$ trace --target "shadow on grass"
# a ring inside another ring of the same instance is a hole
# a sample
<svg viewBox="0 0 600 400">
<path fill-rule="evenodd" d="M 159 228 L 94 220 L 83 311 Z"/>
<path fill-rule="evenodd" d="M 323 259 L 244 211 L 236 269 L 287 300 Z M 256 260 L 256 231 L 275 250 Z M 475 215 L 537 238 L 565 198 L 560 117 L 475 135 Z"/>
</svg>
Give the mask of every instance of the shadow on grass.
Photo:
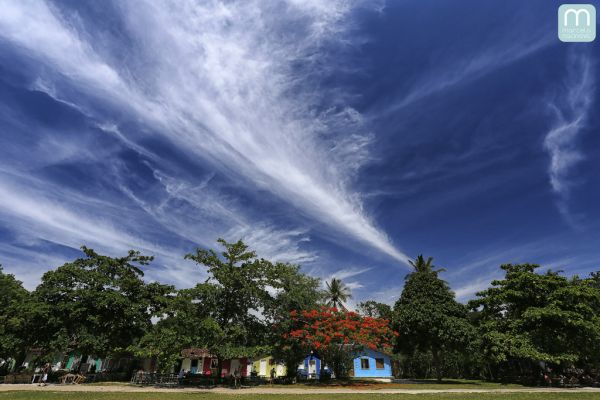
<svg viewBox="0 0 600 400">
<path fill-rule="evenodd" d="M 523 386 L 522 384 L 514 383 L 506 383 L 461 379 L 445 379 L 438 381 L 435 379 L 394 379 L 390 382 L 384 382 L 372 380 L 348 379 L 339 379 L 324 382 L 322 381 L 299 382 L 294 386 L 322 388 L 333 388 L 337 387 L 354 388 L 395 388 L 416 389 L 420 388 L 427 389 L 460 387 L 463 388 L 496 388 L 510 386 Z"/>
</svg>

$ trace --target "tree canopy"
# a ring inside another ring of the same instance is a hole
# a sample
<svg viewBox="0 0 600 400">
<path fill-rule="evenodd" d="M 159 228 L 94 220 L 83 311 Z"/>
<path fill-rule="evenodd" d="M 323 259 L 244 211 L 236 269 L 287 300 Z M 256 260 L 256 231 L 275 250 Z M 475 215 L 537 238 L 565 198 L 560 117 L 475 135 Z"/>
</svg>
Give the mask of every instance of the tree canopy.
<svg viewBox="0 0 600 400">
<path fill-rule="evenodd" d="M 220 238 L 218 242 L 224 249 L 219 253 L 211 249 L 197 249 L 195 253 L 189 254 L 184 258 L 195 261 L 199 266 L 206 268 L 207 280 L 184 294 L 192 299 L 182 309 L 193 310 L 185 314 L 173 312 L 176 318 L 185 316 L 188 322 L 193 321 L 207 328 L 205 336 L 194 338 L 195 344 L 205 346 L 221 358 L 251 356 L 255 354 L 271 352 L 278 342 L 277 330 L 286 324 L 285 318 L 291 309 L 314 307 L 322 297 L 319 287 L 319 280 L 300 273 L 299 266 L 283 263 L 276 263 L 260 258 L 241 241 L 229 243 Z"/>
<path fill-rule="evenodd" d="M 31 323 L 34 317 L 35 308 L 32 301 L 30 294 L 13 275 L 4 273 L 1 264 L 0 266 L 0 359 L 7 359 L 10 357 L 18 357 L 24 353 L 29 343 L 31 331 Z"/>
<path fill-rule="evenodd" d="M 536 264 L 501 265 L 505 278 L 494 281 L 466 306 L 457 302 L 448 284 L 439 275 L 445 270 L 434 266 L 432 257 L 419 256 L 409 262 L 414 269 L 406 276 L 404 287 L 394 307 L 368 298 L 359 303 L 356 312 L 345 310 L 351 291 L 336 277 L 321 288 L 321 281 L 302 272 L 301 266 L 262 259 L 241 241 L 231 243 L 219 238 L 219 250 L 200 248 L 184 257 L 198 264 L 195 286 L 183 289 L 144 280 L 144 269 L 152 267 L 153 258 L 132 250 L 122 257 L 103 255 L 83 246 L 83 256 L 45 273 L 36 289 L 30 293 L 13 275 L 5 273 L 0 265 L 0 360 L 12 358 L 20 362 L 29 348 L 40 352 L 47 361 L 53 353 L 71 351 L 101 357 L 130 354 L 156 358 L 160 369 L 169 372 L 180 359 L 184 348 L 206 348 L 221 361 L 231 358 L 271 355 L 286 362 L 289 374 L 294 374 L 296 366 L 311 351 L 316 351 L 339 376 L 347 374 L 352 356 L 362 348 L 375 348 L 389 352 L 392 344 L 401 375 L 409 377 L 429 377 L 433 369 L 436 376 L 501 378 L 519 376 L 539 377 L 540 368 L 550 366 L 557 371 L 568 371 L 573 365 L 591 374 L 600 369 L 600 273 L 595 271 L 587 278 L 567 277 L 557 271 L 541 271 Z"/>
<path fill-rule="evenodd" d="M 326 293 L 325 291 L 326 304 L 331 307 L 346 310 L 345 302 L 352 297 L 350 290 L 341 280 L 336 278 L 332 278 L 330 282 L 326 282 Z"/>
<path fill-rule="evenodd" d="M 554 271 L 549 270 L 544 273 L 537 273 L 538 265 L 530 264 L 511 265 L 507 264 L 500 266 L 505 272 L 505 279 L 493 281 L 489 289 L 477 293 L 477 298 L 469 303 L 472 310 L 476 312 L 479 333 L 482 339 L 482 350 L 487 357 L 495 362 L 522 361 L 536 364 L 541 361 L 559 364 L 569 364 L 581 361 L 593 363 L 598 361 L 598 344 L 600 340 L 600 290 L 597 285 L 596 275 L 592 275 L 589 279 L 567 278 Z"/>
<path fill-rule="evenodd" d="M 432 257 L 425 261 L 423 256 L 419 256 L 412 264 L 415 270 L 407 276 L 402 293 L 394 308 L 395 326 L 400 335 L 397 342 L 397 350 L 406 354 L 410 354 L 416 350 L 431 352 L 438 379 L 442 377 L 443 356 L 447 353 L 465 346 L 469 341 L 471 334 L 471 326 L 467 318 L 467 308 L 456 301 L 447 283 L 438 277 L 440 270 L 433 270 Z"/>
<path fill-rule="evenodd" d="M 393 311 L 391 306 L 387 304 L 371 300 L 367 300 L 369 301 L 362 302 L 358 304 L 357 309 L 361 315 L 371 317 L 385 319 L 392 322 L 393 316 Z"/>
<path fill-rule="evenodd" d="M 38 333 L 37 344 L 47 352 L 64 351 L 75 349 L 85 354 L 97 355 L 102 357 L 125 351 L 150 328 L 152 317 L 159 315 L 169 296 L 175 290 L 172 286 L 155 283 L 144 283 L 141 267 L 149 265 L 153 258 L 132 250 L 125 256 L 116 258 L 98 254 L 94 250 L 83 246 L 82 250 L 85 256 L 44 274 L 41 283 L 33 294 L 38 303 L 43 306 L 45 323 Z"/>
<path fill-rule="evenodd" d="M 291 331 L 283 333 L 284 345 L 301 349 L 304 355 L 315 350 L 333 369 L 337 377 L 344 375 L 349 370 L 349 363 L 357 352 L 366 347 L 374 350 L 391 351 L 396 334 L 391 328 L 388 320 L 370 317 L 363 317 L 354 312 L 342 311 L 335 308 L 322 307 L 319 309 L 298 311 L 294 310 L 290 313 Z"/>
</svg>

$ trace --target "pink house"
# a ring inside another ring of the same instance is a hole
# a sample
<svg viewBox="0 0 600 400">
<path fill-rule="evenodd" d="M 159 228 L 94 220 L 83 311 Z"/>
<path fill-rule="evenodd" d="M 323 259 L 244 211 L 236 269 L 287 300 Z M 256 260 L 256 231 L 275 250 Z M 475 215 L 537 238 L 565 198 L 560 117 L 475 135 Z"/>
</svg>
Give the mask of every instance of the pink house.
<svg viewBox="0 0 600 400">
<path fill-rule="evenodd" d="M 218 373 L 218 361 L 217 357 L 211 354 L 208 349 L 198 348 L 188 348 L 181 351 L 182 360 L 181 369 L 192 374 L 199 374 L 209 376 L 216 376 Z M 249 376 L 251 371 L 251 360 L 245 357 L 238 358 L 223 360 L 220 373 L 221 377 L 231 376 L 239 367 L 241 376 Z"/>
</svg>

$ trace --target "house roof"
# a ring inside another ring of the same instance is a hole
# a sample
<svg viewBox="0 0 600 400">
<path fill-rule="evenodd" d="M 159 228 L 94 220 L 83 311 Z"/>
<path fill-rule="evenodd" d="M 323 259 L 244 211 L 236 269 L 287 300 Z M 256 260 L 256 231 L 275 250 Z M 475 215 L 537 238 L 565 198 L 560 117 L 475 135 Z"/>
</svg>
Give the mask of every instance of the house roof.
<svg viewBox="0 0 600 400">
<path fill-rule="evenodd" d="M 181 352 L 181 356 L 185 358 L 193 359 L 210 358 L 216 357 L 210 353 L 208 349 L 204 348 L 186 348 L 188 349 L 183 349 Z"/>
<path fill-rule="evenodd" d="M 386 355 L 391 357 L 393 354 L 391 350 L 390 351 L 378 348 L 379 349 L 373 349 L 366 347 L 356 353 L 358 355 L 355 357 L 360 357 L 367 353 L 369 351 Z"/>
</svg>

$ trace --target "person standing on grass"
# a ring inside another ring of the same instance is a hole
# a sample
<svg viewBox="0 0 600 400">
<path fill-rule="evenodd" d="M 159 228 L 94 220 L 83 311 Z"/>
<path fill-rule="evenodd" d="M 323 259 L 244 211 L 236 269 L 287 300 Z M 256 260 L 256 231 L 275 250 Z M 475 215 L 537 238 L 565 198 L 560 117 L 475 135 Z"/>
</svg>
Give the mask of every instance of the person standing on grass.
<svg viewBox="0 0 600 400">
<path fill-rule="evenodd" d="M 234 371 L 234 388 L 236 389 L 242 386 L 240 381 L 241 379 L 241 374 L 240 367 L 237 367 Z"/>
<path fill-rule="evenodd" d="M 185 369 L 181 369 L 178 374 L 178 383 L 179 385 L 183 385 L 183 381 L 185 377 L 186 372 Z"/>
<path fill-rule="evenodd" d="M 46 363 L 43 368 L 41 372 L 42 372 L 42 377 L 39 386 L 46 386 L 48 378 L 48 374 L 50 370 L 50 364 L 48 363 Z"/>
</svg>

